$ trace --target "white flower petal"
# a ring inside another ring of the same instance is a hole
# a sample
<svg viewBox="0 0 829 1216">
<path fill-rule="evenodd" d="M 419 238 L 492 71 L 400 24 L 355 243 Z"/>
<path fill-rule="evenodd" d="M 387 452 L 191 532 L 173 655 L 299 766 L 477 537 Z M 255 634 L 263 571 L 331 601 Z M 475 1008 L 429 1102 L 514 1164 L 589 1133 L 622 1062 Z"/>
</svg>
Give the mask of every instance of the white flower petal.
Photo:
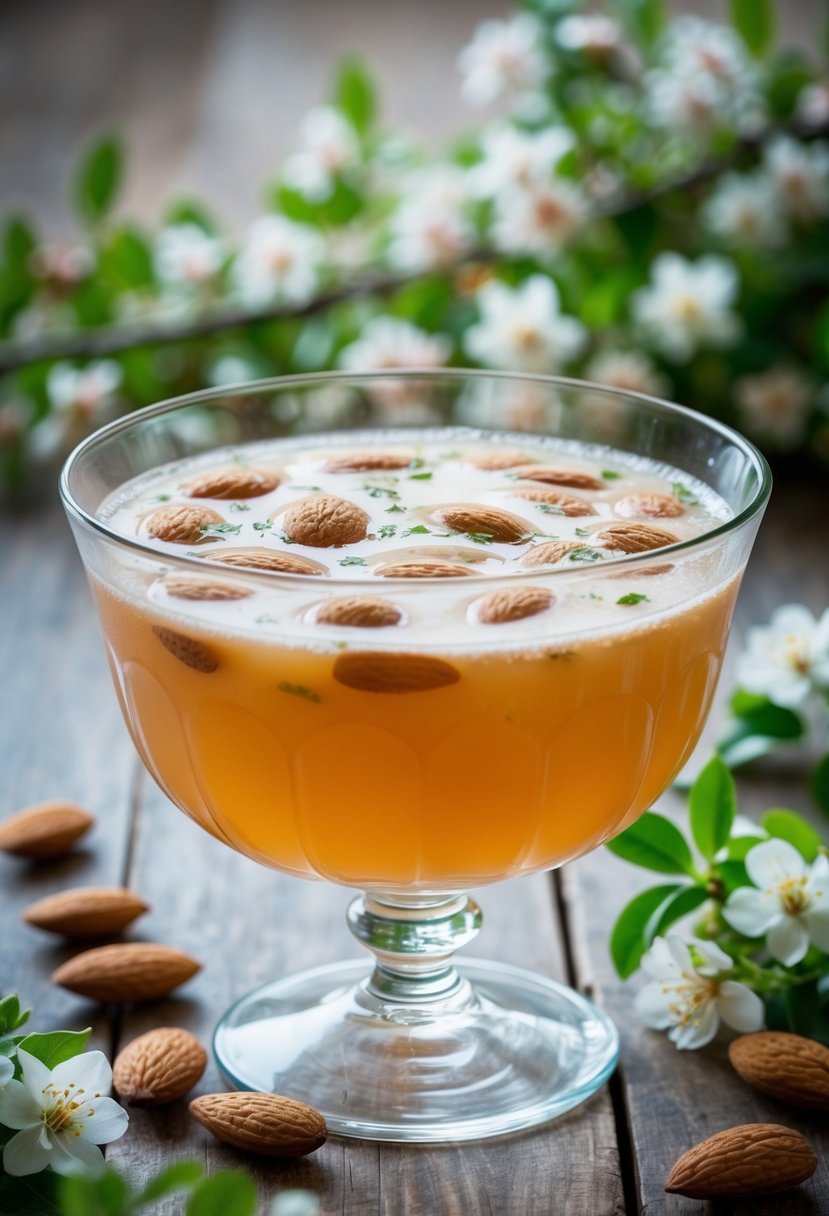
<svg viewBox="0 0 829 1216">
<path fill-rule="evenodd" d="M 749 937 L 764 936 L 782 915 L 779 899 L 775 895 L 747 887 L 742 887 L 731 894 L 722 910 L 724 919 L 737 931 Z"/>
<path fill-rule="evenodd" d="M 14 1070 L 14 1065 L 12 1060 L 8 1057 L 0 1056 L 0 1089 L 4 1088 L 8 1081 L 13 1078 Z"/>
<path fill-rule="evenodd" d="M 773 613 L 770 622 L 771 628 L 776 632 L 784 634 L 802 634 L 809 635 L 815 628 L 817 623 L 813 615 L 805 606 L 793 603 L 780 606 Z"/>
<path fill-rule="evenodd" d="M 771 955 L 785 966 L 792 966 L 801 961 L 807 952 L 809 944 L 809 936 L 805 926 L 797 916 L 783 916 L 767 935 L 766 943 Z"/>
<path fill-rule="evenodd" d="M 692 944 L 696 953 L 700 955 L 703 961 L 695 967 L 699 975 L 710 975 L 726 970 L 730 970 L 733 966 L 733 959 L 714 943 L 695 939 Z"/>
<path fill-rule="evenodd" d="M 635 1006 L 641 1017 L 650 1028 L 657 1029 L 665 1029 L 672 1024 L 672 1018 L 668 1007 L 670 998 L 660 983 L 654 982 L 646 985 L 637 995 L 635 999 Z"/>
<path fill-rule="evenodd" d="M 762 1029 L 765 1023 L 765 1012 L 763 1003 L 759 996 L 744 984 L 727 980 L 721 983 L 716 1001 L 718 1012 L 723 1021 L 732 1028 L 743 1033 L 749 1033 Z"/>
<path fill-rule="evenodd" d="M 86 1096 L 91 1097 L 95 1094 L 108 1094 L 112 1084 L 112 1070 L 104 1053 L 100 1051 L 93 1051 L 75 1056 L 57 1065 L 52 1073 L 52 1083 L 59 1091 L 72 1084 L 86 1091 Z"/>
<path fill-rule="evenodd" d="M 707 1004 L 698 1020 L 674 1027 L 669 1033 L 669 1037 L 680 1050 L 692 1050 L 704 1046 L 713 1039 L 719 1026 L 719 1016 L 715 1005 L 713 1001 Z"/>
<path fill-rule="evenodd" d="M 655 979 L 680 976 L 682 966 L 678 966 L 664 937 L 658 936 L 654 940 L 650 948 L 641 959 L 641 965 L 644 970 Z"/>
<path fill-rule="evenodd" d="M 774 838 L 757 845 L 749 851 L 745 859 L 746 870 L 751 881 L 757 887 L 763 889 L 775 886 L 791 878 L 800 878 L 806 874 L 806 863 L 796 848 L 787 841 Z"/>
<path fill-rule="evenodd" d="M 53 1156 L 50 1163 L 54 1171 L 64 1176 L 82 1175 L 96 1177 L 104 1172 L 104 1158 L 101 1150 L 87 1139 L 67 1133 L 60 1133 L 53 1137 Z"/>
<path fill-rule="evenodd" d="M 94 1144 L 106 1144 L 118 1139 L 126 1132 L 129 1120 L 127 1113 L 113 1098 L 103 1097 L 89 1102 L 93 1109 L 93 1115 L 85 1120 L 80 1130 L 80 1136 Z"/>
<path fill-rule="evenodd" d="M 51 1147 L 45 1147 L 41 1142 L 39 1126 L 19 1131 L 6 1145 L 3 1154 L 3 1167 L 10 1176 L 21 1177 L 39 1172 L 52 1163 L 52 1155 Z"/>
<path fill-rule="evenodd" d="M 675 965 L 681 971 L 693 970 L 693 964 L 691 955 L 687 944 L 677 933 L 667 933 L 665 940 L 669 954 Z"/>
<path fill-rule="evenodd" d="M 41 1121 L 41 1107 L 39 1101 L 34 1097 L 26 1085 L 17 1080 L 9 1080 L 0 1093 L 0 1124 L 12 1129 L 21 1130 Z"/>
<path fill-rule="evenodd" d="M 50 1084 L 51 1073 L 47 1066 L 24 1049 L 19 1048 L 17 1053 L 22 1072 L 22 1082 L 33 1097 L 39 1102 L 43 1094 L 44 1089 Z"/>
<path fill-rule="evenodd" d="M 829 907 L 816 909 L 814 907 L 802 914 L 800 918 L 811 942 L 820 950 L 829 953 Z"/>
</svg>

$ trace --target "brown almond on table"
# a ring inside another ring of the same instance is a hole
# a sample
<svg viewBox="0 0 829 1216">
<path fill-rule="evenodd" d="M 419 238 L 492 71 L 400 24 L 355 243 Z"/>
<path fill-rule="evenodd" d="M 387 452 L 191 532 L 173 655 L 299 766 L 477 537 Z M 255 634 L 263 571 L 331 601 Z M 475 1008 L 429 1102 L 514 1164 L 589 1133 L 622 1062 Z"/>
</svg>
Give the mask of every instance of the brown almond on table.
<svg viewBox="0 0 829 1216">
<path fill-rule="evenodd" d="M 354 690 L 374 693 L 393 694 L 404 694 L 431 691 L 456 683 L 460 678 L 458 670 L 448 662 L 435 657 L 410 653 L 374 652 L 353 652 L 342 654 L 336 659 L 333 670 L 334 678 L 340 683 Z"/>
<path fill-rule="evenodd" d="M 57 857 L 67 852 L 76 841 L 88 831 L 95 821 L 92 815 L 74 803 L 57 800 L 53 800 L 27 807 L 0 822 L 0 850 L 18 856 L 34 860 L 44 860 Z"/>
<path fill-rule="evenodd" d="M 511 451 L 493 451 L 474 453 L 464 457 L 464 462 L 484 471 L 498 471 L 511 469 L 528 464 L 528 457 L 523 453 Z"/>
<path fill-rule="evenodd" d="M 113 1083 L 116 1091 L 123 1100 L 136 1105 L 157 1105 L 169 1103 L 184 1097 L 204 1074 L 208 1054 L 193 1034 L 181 1028 L 171 1027 L 159 1027 L 139 1036 L 120 1051 L 113 1064 Z"/>
<path fill-rule="evenodd" d="M 301 555 L 284 553 L 263 547 L 252 547 L 227 550 L 209 555 L 210 560 L 247 569 L 289 574 L 320 575 L 329 573 L 324 565 Z"/>
<path fill-rule="evenodd" d="M 444 578 L 465 577 L 473 572 L 467 567 L 459 564 L 437 561 L 401 561 L 384 564 L 376 568 L 375 574 L 381 577 L 394 578 Z"/>
<path fill-rule="evenodd" d="M 534 546 L 525 553 L 521 560 L 523 565 L 531 568 L 536 567 L 555 564 L 561 560 L 572 550 L 583 547 L 582 542 L 574 541 L 550 541 Z"/>
<path fill-rule="evenodd" d="M 196 1120 L 221 1141 L 243 1151 L 265 1156 L 292 1158 L 306 1155 L 321 1147 L 327 1137 L 326 1121 L 319 1112 L 305 1103 L 275 1094 L 242 1091 L 199 1096 L 190 1103 L 189 1110 Z"/>
<path fill-rule="evenodd" d="M 791 1188 L 811 1177 L 817 1166 L 817 1159 L 806 1139 L 796 1131 L 777 1124 L 758 1123 L 739 1126 L 719 1132 L 696 1145 L 677 1160 L 665 1184 L 665 1191 L 696 1199 L 774 1194 Z"/>
<path fill-rule="evenodd" d="M 800 1035 L 786 1032 L 763 1031 L 738 1037 L 729 1046 L 728 1053 L 731 1064 L 741 1078 L 756 1089 L 781 1101 L 800 1108 L 824 1111 L 829 1110 L 829 1047 Z"/>
<path fill-rule="evenodd" d="M 201 964 L 183 951 L 172 947 L 149 943 L 125 943 L 98 947 L 84 952 L 67 961 L 52 974 L 52 982 L 73 992 L 100 1002 L 135 1002 L 163 998 L 201 970 Z"/>
<path fill-rule="evenodd" d="M 170 654 L 192 670 L 205 674 L 213 673 L 219 667 L 219 660 L 212 650 L 201 642 L 169 628 L 153 625 L 152 632 Z"/>
<path fill-rule="evenodd" d="M 403 613 L 397 606 L 382 598 L 353 596 L 333 598 L 320 605 L 316 611 L 315 619 L 318 624 L 372 628 L 387 627 L 399 624 L 403 618 Z"/>
<path fill-rule="evenodd" d="M 480 622 L 486 624 L 500 624 L 527 618 L 538 614 L 550 608 L 554 601 L 553 595 L 547 588 L 528 586 L 511 586 L 490 593 L 478 602 L 477 609 L 477 617 Z"/>
<path fill-rule="evenodd" d="M 336 473 L 393 471 L 408 468 L 412 462 L 412 457 L 398 454 L 377 452 L 351 453 L 331 458 L 327 460 L 323 467 L 324 471 L 331 473 Z"/>
<path fill-rule="evenodd" d="M 513 543 L 526 539 L 534 530 L 527 521 L 500 509 L 477 504 L 465 505 L 460 504 L 440 507 L 432 511 L 432 518 L 457 533 L 475 533 L 488 536 L 493 541 L 499 543 Z"/>
<path fill-rule="evenodd" d="M 34 927 L 69 938 L 99 937 L 117 933 L 149 910 L 149 905 L 133 891 L 123 888 L 79 887 L 48 896 L 30 905 L 23 914 L 23 920 Z"/>
<path fill-rule="evenodd" d="M 244 499 L 268 494 L 279 486 L 281 479 L 277 474 L 269 470 L 239 465 L 232 465 L 198 473 L 180 486 L 181 490 L 191 498 Z"/>
<path fill-rule="evenodd" d="M 143 529 L 148 537 L 170 543 L 178 543 L 194 545 L 211 541 L 217 539 L 201 531 L 206 525 L 225 523 L 223 516 L 212 508 L 181 505 L 172 505 L 158 508 L 143 519 Z"/>
<path fill-rule="evenodd" d="M 618 550 L 627 554 L 643 552 L 676 543 L 679 539 L 675 534 L 648 524 L 631 522 L 629 523 L 614 523 L 597 533 L 595 539 L 603 541 L 609 549 Z"/>
<path fill-rule="evenodd" d="M 560 485 L 576 489 L 593 490 L 599 490 L 604 488 L 604 484 L 600 479 L 589 473 L 579 470 L 539 465 L 526 465 L 515 470 L 518 477 L 555 485 Z"/>
<path fill-rule="evenodd" d="M 595 511 L 590 503 L 555 490 L 538 488 L 540 489 L 520 489 L 513 492 L 515 496 L 534 502 L 557 507 L 565 517 L 577 517 L 594 515 Z"/>
<path fill-rule="evenodd" d="M 162 585 L 167 595 L 173 598 L 196 602 L 212 602 L 240 600 L 248 597 L 253 593 L 247 588 L 218 580 L 180 575 L 169 575 L 162 580 Z"/>
<path fill-rule="evenodd" d="M 655 493 L 643 494 L 629 495 L 617 501 L 614 508 L 617 514 L 627 517 L 645 516 L 651 518 L 659 518 L 678 517 L 684 514 L 684 508 L 677 498 L 671 495 L 664 495 Z"/>
<path fill-rule="evenodd" d="M 282 528 L 291 541 L 318 548 L 338 547 L 358 542 L 366 537 L 370 521 L 369 516 L 356 504 L 332 495 L 320 495 L 302 500 L 289 507 L 282 518 Z"/>
</svg>

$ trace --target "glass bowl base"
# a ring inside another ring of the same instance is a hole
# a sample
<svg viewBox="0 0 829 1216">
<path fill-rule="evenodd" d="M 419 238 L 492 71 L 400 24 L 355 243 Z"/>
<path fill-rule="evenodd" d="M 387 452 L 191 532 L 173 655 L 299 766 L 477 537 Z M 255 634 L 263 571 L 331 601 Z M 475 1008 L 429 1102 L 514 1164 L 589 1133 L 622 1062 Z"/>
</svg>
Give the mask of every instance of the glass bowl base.
<svg viewBox="0 0 829 1216">
<path fill-rule="evenodd" d="M 314 969 L 262 987 L 238 1001 L 218 1024 L 213 1049 L 223 1077 L 236 1088 L 274 1092 L 305 1101 L 323 1113 L 331 1134 L 384 1141 L 436 1143 L 479 1139 L 514 1132 L 549 1121 L 588 1099 L 611 1075 L 618 1057 L 618 1032 L 608 1016 L 574 990 L 539 975 L 506 965 L 476 960 L 457 963 L 457 988 L 440 1001 L 399 1003 L 374 990 L 365 960 L 357 960 Z"/>
</svg>

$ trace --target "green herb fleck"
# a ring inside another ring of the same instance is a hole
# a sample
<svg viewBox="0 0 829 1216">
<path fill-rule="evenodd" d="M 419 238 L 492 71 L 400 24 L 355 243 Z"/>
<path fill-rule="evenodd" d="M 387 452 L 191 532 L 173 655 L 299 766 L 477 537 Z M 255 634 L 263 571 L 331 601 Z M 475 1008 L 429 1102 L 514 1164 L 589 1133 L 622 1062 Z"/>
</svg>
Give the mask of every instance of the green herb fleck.
<svg viewBox="0 0 829 1216">
<path fill-rule="evenodd" d="M 280 691 L 293 695 L 301 697 L 310 702 L 317 703 L 321 703 L 321 697 L 311 689 L 306 686 L 286 682 L 282 682 L 277 686 Z"/>
<path fill-rule="evenodd" d="M 602 560 L 602 554 L 596 550 L 583 546 L 578 546 L 570 551 L 568 555 L 568 560 L 576 562 L 592 562 Z"/>
<path fill-rule="evenodd" d="M 272 521 L 256 521 L 252 524 L 254 531 L 260 533 L 270 531 L 272 528 Z"/>
<path fill-rule="evenodd" d="M 406 508 L 398 504 L 395 504 L 385 509 L 387 513 L 405 513 Z"/>
<path fill-rule="evenodd" d="M 675 497 L 685 504 L 691 506 L 700 505 L 699 500 L 686 485 L 680 482 L 671 482 L 671 489 Z"/>
<path fill-rule="evenodd" d="M 565 514 L 564 510 L 559 506 L 546 503 L 539 503 L 537 504 L 538 509 L 544 513 L 562 516 Z"/>
<path fill-rule="evenodd" d="M 616 601 L 617 605 L 628 606 L 637 604 L 649 601 L 649 597 L 644 594 L 632 592 L 622 596 Z"/>
<path fill-rule="evenodd" d="M 378 535 L 380 539 L 388 539 L 396 535 L 397 526 L 393 524 L 379 526 Z"/>
<path fill-rule="evenodd" d="M 468 539 L 474 543 L 479 544 L 488 544 L 492 542 L 494 535 L 482 532 L 466 532 L 465 534 Z"/>
<path fill-rule="evenodd" d="M 242 524 L 223 523 L 210 523 L 201 526 L 199 530 L 204 535 L 238 535 L 241 531 Z"/>
<path fill-rule="evenodd" d="M 291 484 L 289 488 L 292 490 L 300 490 L 312 492 L 317 492 L 322 488 L 317 485 L 295 485 Z"/>
<path fill-rule="evenodd" d="M 234 502 L 230 504 L 230 510 L 241 513 L 242 512 L 247 512 L 251 509 L 250 505 L 245 503 Z"/>
<path fill-rule="evenodd" d="M 588 529 L 581 527 L 575 527 L 575 535 L 581 537 L 585 537 L 589 535 Z"/>
<path fill-rule="evenodd" d="M 384 487 L 364 485 L 363 488 L 365 492 L 374 498 L 387 497 L 393 499 L 399 498 L 399 494 L 396 490 Z"/>
<path fill-rule="evenodd" d="M 427 472 L 414 473 L 409 476 L 409 480 L 428 480 L 432 478 L 433 474 L 430 470 Z"/>
<path fill-rule="evenodd" d="M 602 478 L 606 480 L 611 480 L 620 479 L 623 475 L 611 469 L 604 469 L 601 474 Z"/>
<path fill-rule="evenodd" d="M 260 615 L 255 618 L 255 624 L 276 624 L 280 623 L 279 618 L 270 614 L 265 613 Z"/>
<path fill-rule="evenodd" d="M 425 465 L 425 461 L 422 457 L 416 456 L 411 459 L 408 466 L 409 469 L 414 470 L 422 469 Z"/>
<path fill-rule="evenodd" d="M 350 556 L 339 560 L 339 564 L 344 567 L 355 566 L 366 566 L 366 561 L 364 558 L 356 556 Z"/>
<path fill-rule="evenodd" d="M 401 537 L 405 538 L 413 534 L 431 534 L 431 530 L 424 525 L 420 524 L 406 529 L 401 533 Z"/>
</svg>

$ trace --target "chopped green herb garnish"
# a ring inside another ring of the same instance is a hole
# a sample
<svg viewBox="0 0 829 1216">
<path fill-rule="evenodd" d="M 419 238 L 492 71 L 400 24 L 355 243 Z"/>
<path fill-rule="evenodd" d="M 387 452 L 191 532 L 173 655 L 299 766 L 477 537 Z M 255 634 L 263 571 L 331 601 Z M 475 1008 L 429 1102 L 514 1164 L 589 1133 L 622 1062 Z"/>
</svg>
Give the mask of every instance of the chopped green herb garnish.
<svg viewBox="0 0 829 1216">
<path fill-rule="evenodd" d="M 255 531 L 260 532 L 268 531 L 272 529 L 272 521 L 255 521 L 252 526 Z"/>
<path fill-rule="evenodd" d="M 280 691 L 293 695 L 301 697 L 309 702 L 320 703 L 321 699 L 319 695 L 311 689 L 305 686 L 286 682 L 282 682 L 277 686 Z"/>
<path fill-rule="evenodd" d="M 575 527 L 575 535 L 581 537 L 585 537 L 589 535 L 589 531 L 585 528 L 579 527 Z"/>
<path fill-rule="evenodd" d="M 613 480 L 621 478 L 622 474 L 610 469 L 602 470 L 601 476 L 606 480 Z"/>
<path fill-rule="evenodd" d="M 465 534 L 468 539 L 474 543 L 479 544 L 488 544 L 492 542 L 493 538 L 493 534 L 481 532 L 466 532 Z"/>
<path fill-rule="evenodd" d="M 389 524 L 380 526 L 377 534 L 380 539 L 388 539 L 396 535 L 397 526 L 393 524 Z"/>
<path fill-rule="evenodd" d="M 564 510 L 559 506 L 546 503 L 538 503 L 537 506 L 539 510 L 545 513 L 562 516 L 565 514 Z"/>
<path fill-rule="evenodd" d="M 250 505 L 245 503 L 234 502 L 230 504 L 230 510 L 237 512 L 246 512 L 251 510 Z"/>
<path fill-rule="evenodd" d="M 638 604 L 649 600 L 648 595 L 632 592 L 622 596 L 616 601 L 617 605 L 628 606 Z"/>
<path fill-rule="evenodd" d="M 276 624 L 280 623 L 279 618 L 270 614 L 264 613 L 266 614 L 261 614 L 255 618 L 255 624 L 268 624 L 272 623 Z"/>
<path fill-rule="evenodd" d="M 158 502 L 158 503 L 170 501 L 172 495 L 161 493 L 146 500 L 148 502 Z"/>
<path fill-rule="evenodd" d="M 290 485 L 290 490 L 301 490 L 313 492 L 317 492 L 322 488 L 317 485 Z"/>
<path fill-rule="evenodd" d="M 431 534 L 431 530 L 426 526 L 421 524 L 406 529 L 401 533 L 401 537 L 405 538 L 413 534 Z"/>
<path fill-rule="evenodd" d="M 395 504 L 385 509 L 387 513 L 405 513 L 406 508 L 398 504 Z"/>
<path fill-rule="evenodd" d="M 225 535 L 223 534 L 238 535 L 241 531 L 242 524 L 223 523 L 211 523 L 203 525 L 199 529 L 202 534 L 207 535 Z"/>
<path fill-rule="evenodd" d="M 671 482 L 671 488 L 672 492 L 680 501 L 689 506 L 696 505 L 700 505 L 698 499 L 687 486 L 680 482 Z"/>
<path fill-rule="evenodd" d="M 576 562 L 593 562 L 602 559 L 602 554 L 596 550 L 583 546 L 578 546 L 570 551 L 568 555 L 568 560 Z"/>
<path fill-rule="evenodd" d="M 394 499 L 399 498 L 399 494 L 396 490 L 384 487 L 376 486 L 367 486 L 363 486 L 364 491 L 374 498 L 386 497 Z"/>
<path fill-rule="evenodd" d="M 432 478 L 433 474 L 430 470 L 427 472 L 414 473 L 409 476 L 409 480 L 428 480 Z"/>
<path fill-rule="evenodd" d="M 353 566 L 364 566 L 367 564 L 364 558 L 355 556 L 351 556 L 339 560 L 339 564 L 344 567 Z"/>
<path fill-rule="evenodd" d="M 408 468 L 412 470 L 422 469 L 425 464 L 425 460 L 421 457 L 413 457 L 409 463 Z"/>
</svg>

